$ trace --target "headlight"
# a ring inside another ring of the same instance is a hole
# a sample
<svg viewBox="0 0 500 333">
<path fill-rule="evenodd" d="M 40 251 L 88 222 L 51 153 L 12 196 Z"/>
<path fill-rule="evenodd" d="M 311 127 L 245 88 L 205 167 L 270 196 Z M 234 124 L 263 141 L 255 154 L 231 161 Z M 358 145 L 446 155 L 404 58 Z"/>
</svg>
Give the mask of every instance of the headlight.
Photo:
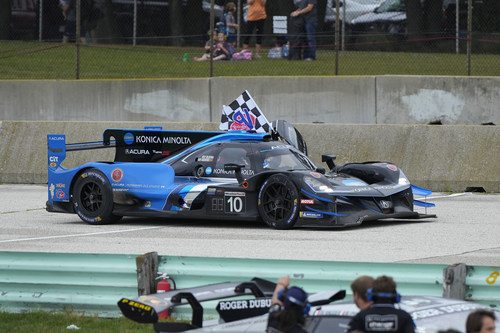
<svg viewBox="0 0 500 333">
<path fill-rule="evenodd" d="M 328 185 L 327 185 L 320 181 L 314 178 L 308 176 L 304 176 L 304 181 L 314 192 L 325 193 L 330 193 L 334 191 L 332 187 Z"/>
</svg>

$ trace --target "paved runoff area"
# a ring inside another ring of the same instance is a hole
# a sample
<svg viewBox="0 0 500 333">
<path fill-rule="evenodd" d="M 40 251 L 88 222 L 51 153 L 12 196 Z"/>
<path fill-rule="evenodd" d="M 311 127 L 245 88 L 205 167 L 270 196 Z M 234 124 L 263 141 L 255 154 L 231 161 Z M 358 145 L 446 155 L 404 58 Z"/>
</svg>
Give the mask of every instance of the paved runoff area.
<svg viewBox="0 0 500 333">
<path fill-rule="evenodd" d="M 161 255 L 206 256 L 215 257 L 256 258 L 372 262 L 396 262 L 449 264 L 462 263 L 469 265 L 500 266 L 500 194 L 468 193 L 434 193 L 427 200 L 436 203 L 436 207 L 428 209 L 428 213 L 438 214 L 436 219 L 406 221 L 402 220 L 366 222 L 359 227 L 332 229 L 311 229 L 273 230 L 260 223 L 183 220 L 175 219 L 126 218 L 116 224 L 97 226 L 88 225 L 79 219 L 77 215 L 52 213 L 46 212 L 47 188 L 42 185 L 5 185 L 0 185 L 0 251 L 140 254 L 155 251 Z"/>
</svg>

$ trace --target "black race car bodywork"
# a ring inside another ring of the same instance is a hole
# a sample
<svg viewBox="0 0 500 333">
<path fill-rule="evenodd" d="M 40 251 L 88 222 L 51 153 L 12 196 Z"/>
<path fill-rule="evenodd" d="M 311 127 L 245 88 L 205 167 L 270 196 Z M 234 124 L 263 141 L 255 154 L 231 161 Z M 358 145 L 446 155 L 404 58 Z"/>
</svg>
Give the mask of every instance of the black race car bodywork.
<svg viewBox="0 0 500 333">
<path fill-rule="evenodd" d="M 153 323 L 156 332 L 178 332 L 182 331 L 199 332 L 265 332 L 268 320 L 268 311 L 271 305 L 271 296 L 276 286 L 274 282 L 258 278 L 248 281 L 220 283 L 141 296 L 134 298 L 123 298 L 117 303 L 125 317 L 140 323 Z M 417 332 L 437 332 L 449 329 L 462 330 L 469 313 L 479 309 L 489 309 L 499 315 L 498 311 L 480 304 L 468 301 L 431 296 L 408 296 L 402 295 L 395 306 L 406 311 L 412 316 L 417 328 Z M 307 302 L 310 306 L 304 326 L 307 331 L 313 333 L 345 333 L 350 321 L 360 310 L 352 300 L 345 300 L 346 290 L 325 290 L 309 295 Z M 193 319 L 189 322 L 159 320 L 159 314 L 167 310 L 176 313 L 178 306 L 190 304 Z M 208 309 L 208 301 L 218 301 L 214 307 L 220 318 L 213 320 L 203 320 L 204 310 Z"/>
<path fill-rule="evenodd" d="M 174 290 L 131 298 L 121 298 L 117 304 L 124 316 L 139 323 L 154 324 L 155 332 L 181 332 L 213 325 L 213 320 L 206 322 L 203 317 L 205 308 L 208 301 L 218 301 L 215 309 L 220 317 L 215 323 L 228 323 L 252 317 L 259 318 L 267 313 L 271 305 L 273 293 L 276 287 L 276 283 L 256 277 L 249 281 L 227 282 Z M 346 294 L 345 290 L 328 290 L 309 296 L 308 301 L 313 307 L 344 299 Z M 189 305 L 192 313 L 191 322 L 180 322 L 160 320 L 165 311 L 175 311 L 178 306 Z"/>
<path fill-rule="evenodd" d="M 481 309 L 493 311 L 497 317 L 500 313 L 496 309 L 487 307 L 481 304 L 461 300 L 430 296 L 401 296 L 401 302 L 394 305 L 404 310 L 412 316 L 416 326 L 416 332 L 424 332 L 435 333 L 448 330 L 463 331 L 467 317 L 472 312 Z M 343 301 L 315 307 L 313 303 L 305 322 L 304 327 L 307 332 L 314 333 L 345 333 L 351 320 L 359 311 L 353 301 Z M 243 332 L 250 333 L 265 332 L 268 320 L 268 314 L 255 317 L 251 317 L 228 323 L 221 323 L 217 325 L 205 326 L 191 331 L 192 333 L 213 332 Z"/>
<path fill-rule="evenodd" d="M 334 165 L 334 156 L 322 156 L 330 170 L 319 168 L 307 157 L 307 147 L 299 132 L 285 121 L 278 121 L 273 124 L 279 134 L 266 134 L 242 131 L 218 132 L 186 132 L 154 130 L 106 130 L 101 146 L 109 147 L 113 136 L 116 153 L 114 162 L 91 162 L 72 169 L 66 169 L 61 166 L 66 150 L 75 150 L 99 148 L 99 144 L 78 144 L 66 145 L 64 135 L 49 135 L 49 199 L 46 209 L 51 212 L 77 213 L 86 223 L 97 224 L 113 222 L 124 216 L 149 216 L 222 220 L 263 221 L 272 228 L 287 229 L 297 226 L 338 227 L 360 224 L 364 221 L 392 218 L 419 218 L 432 216 L 414 212 L 414 205 L 433 206 L 414 199 L 414 194 L 429 195 L 430 191 L 414 187 L 398 167 L 390 163 L 380 162 L 352 163 L 340 166 Z"/>
</svg>

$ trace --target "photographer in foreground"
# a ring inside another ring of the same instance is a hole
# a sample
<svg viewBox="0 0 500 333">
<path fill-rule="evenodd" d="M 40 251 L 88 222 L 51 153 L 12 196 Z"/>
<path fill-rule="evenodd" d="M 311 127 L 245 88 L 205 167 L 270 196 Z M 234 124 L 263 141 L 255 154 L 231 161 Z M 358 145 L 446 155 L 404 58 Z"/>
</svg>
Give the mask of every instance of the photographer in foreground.
<svg viewBox="0 0 500 333">
<path fill-rule="evenodd" d="M 303 289 L 294 286 L 289 287 L 290 281 L 289 276 L 279 278 L 273 295 L 271 307 L 269 311 L 269 317 L 266 332 L 269 333 L 307 333 L 303 326 L 305 322 L 305 317 L 309 311 L 310 305 L 307 301 L 308 295 Z"/>
</svg>

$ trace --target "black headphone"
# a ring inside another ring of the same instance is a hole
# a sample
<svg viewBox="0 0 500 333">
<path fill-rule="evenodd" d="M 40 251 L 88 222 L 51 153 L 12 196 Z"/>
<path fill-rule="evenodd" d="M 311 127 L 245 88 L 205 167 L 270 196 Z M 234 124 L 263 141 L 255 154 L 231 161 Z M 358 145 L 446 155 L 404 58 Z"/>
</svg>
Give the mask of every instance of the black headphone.
<svg viewBox="0 0 500 333">
<path fill-rule="evenodd" d="M 399 303 L 401 300 L 401 296 L 398 292 L 392 293 L 384 293 L 378 292 L 380 293 L 375 293 L 373 292 L 373 288 L 369 288 L 366 295 L 368 301 L 374 301 L 376 297 L 377 298 L 384 298 L 391 299 L 395 303 Z"/>
<path fill-rule="evenodd" d="M 277 298 L 284 303 L 285 299 L 292 303 L 297 305 L 302 308 L 302 314 L 306 316 L 309 312 L 311 308 L 311 304 L 308 302 L 303 302 L 299 300 L 294 297 L 287 294 L 287 290 L 283 289 L 282 289 L 278 291 Z M 307 293 L 304 292 L 306 295 L 307 297 Z"/>
</svg>

